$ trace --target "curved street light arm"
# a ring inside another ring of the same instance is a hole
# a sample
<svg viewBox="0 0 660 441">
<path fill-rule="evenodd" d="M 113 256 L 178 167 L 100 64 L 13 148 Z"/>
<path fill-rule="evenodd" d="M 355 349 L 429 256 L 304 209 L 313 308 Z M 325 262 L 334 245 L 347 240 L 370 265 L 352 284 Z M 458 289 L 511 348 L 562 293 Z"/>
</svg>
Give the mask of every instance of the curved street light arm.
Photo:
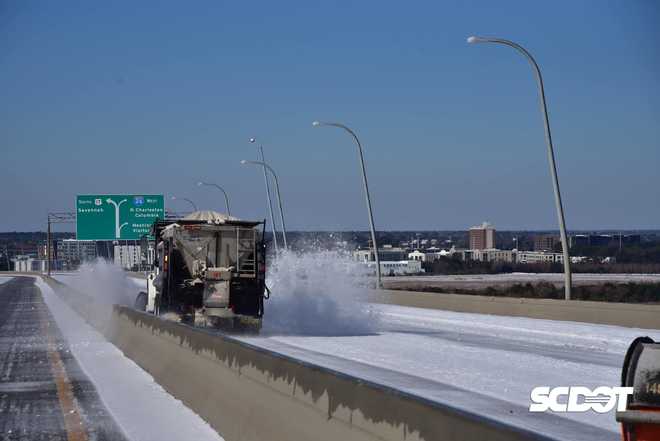
<svg viewBox="0 0 660 441">
<path fill-rule="evenodd" d="M 186 201 L 191 204 L 192 208 L 193 206 L 194 211 L 198 211 L 196 204 L 190 199 L 188 198 L 180 198 Z"/>
<path fill-rule="evenodd" d="M 471 36 L 467 39 L 468 43 L 489 43 L 502 44 L 514 48 L 525 56 L 530 63 L 534 71 L 538 84 L 540 99 L 540 105 L 543 117 L 548 157 L 551 175 L 553 179 L 553 187 L 555 198 L 555 202 L 559 223 L 564 264 L 565 282 L 565 299 L 570 301 L 571 297 L 572 277 L 570 266 L 570 258 L 568 248 L 568 241 L 565 224 L 565 219 L 558 178 L 548 114 L 543 81 L 540 69 L 536 61 L 530 53 L 522 46 L 512 41 L 498 38 L 482 37 Z"/>
<path fill-rule="evenodd" d="M 282 228 L 283 236 L 284 249 L 288 251 L 288 246 L 286 234 L 285 220 L 281 195 L 278 178 L 273 168 L 266 163 L 262 161 L 258 161 L 242 160 L 241 163 L 244 164 L 249 164 L 262 166 L 264 170 L 268 170 L 272 175 L 274 179 L 275 183 L 276 191 L 278 199 L 278 203 Z"/>
<path fill-rule="evenodd" d="M 358 148 L 360 162 L 365 196 L 367 206 L 373 247 L 375 260 L 377 279 L 377 287 L 382 289 L 382 279 L 376 234 L 371 201 L 367 178 L 362 146 L 355 132 L 345 125 L 340 123 L 332 122 L 325 122 L 315 121 L 311 124 L 314 126 L 330 126 L 339 128 L 344 130 L 352 136 Z"/>
<path fill-rule="evenodd" d="M 223 193 L 227 210 L 227 216 L 231 216 L 229 200 L 227 192 L 220 186 L 214 183 L 209 183 L 201 181 L 199 184 L 207 186 L 212 186 L 218 189 Z"/>
<path fill-rule="evenodd" d="M 277 231 L 273 209 L 270 188 L 270 184 L 267 175 L 266 168 L 262 166 L 262 169 L 264 177 L 264 181 L 267 199 L 267 206 L 269 213 L 271 221 L 272 227 L 273 241 L 275 248 L 275 252 L 277 256 L 279 253 L 279 247 L 277 235 Z M 263 146 L 260 142 L 258 149 L 258 151 L 260 154 L 261 161 L 265 163 L 265 158 L 264 153 Z M 256 143 L 256 138 L 250 138 L 249 141 L 251 143 Z"/>
<path fill-rule="evenodd" d="M 171 196 L 170 200 L 177 200 L 179 199 L 184 200 L 189 203 L 190 203 L 194 210 L 194 211 L 198 211 L 196 204 L 190 199 L 188 198 L 183 197 Z"/>
</svg>

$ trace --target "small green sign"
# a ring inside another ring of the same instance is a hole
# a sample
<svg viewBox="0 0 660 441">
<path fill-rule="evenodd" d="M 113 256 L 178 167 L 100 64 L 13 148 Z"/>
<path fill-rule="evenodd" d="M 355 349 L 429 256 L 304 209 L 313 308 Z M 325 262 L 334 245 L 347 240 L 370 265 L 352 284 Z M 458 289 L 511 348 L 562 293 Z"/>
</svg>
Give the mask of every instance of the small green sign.
<svg viewBox="0 0 660 441">
<path fill-rule="evenodd" d="M 164 200 L 163 195 L 78 195 L 76 200 L 77 240 L 139 240 L 143 235 L 148 234 L 151 226 L 155 220 L 164 218 Z"/>
</svg>

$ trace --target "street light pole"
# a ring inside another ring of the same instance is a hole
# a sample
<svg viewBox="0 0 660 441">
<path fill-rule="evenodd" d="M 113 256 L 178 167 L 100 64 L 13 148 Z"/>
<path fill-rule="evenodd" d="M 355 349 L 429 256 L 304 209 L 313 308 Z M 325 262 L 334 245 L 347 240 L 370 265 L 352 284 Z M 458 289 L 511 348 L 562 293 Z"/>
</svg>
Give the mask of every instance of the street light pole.
<svg viewBox="0 0 660 441">
<path fill-rule="evenodd" d="M 266 192 L 267 196 L 267 200 L 272 227 L 273 236 L 273 240 L 275 248 L 276 254 L 279 254 L 279 249 L 277 235 L 274 212 L 273 209 L 270 189 L 270 185 L 267 174 L 266 167 L 262 166 L 263 172 Z M 265 158 L 263 150 L 263 145 L 259 143 L 259 149 L 261 162 L 265 164 Z M 249 140 L 250 143 L 255 143 L 256 139 L 251 137 Z"/>
<path fill-rule="evenodd" d="M 382 289 L 382 280 L 379 255 L 374 222 L 372 207 L 369 190 L 365 164 L 364 162 L 363 151 L 361 144 L 356 134 L 351 129 L 344 125 L 339 123 L 323 122 L 315 121 L 311 124 L 316 127 L 321 126 L 327 126 L 336 127 L 344 130 L 352 136 L 358 148 L 365 196 L 368 212 L 372 242 L 374 251 L 377 279 L 377 287 Z"/>
<path fill-rule="evenodd" d="M 221 191 L 223 193 L 227 210 L 227 216 L 231 216 L 229 201 L 228 195 L 226 191 L 221 187 L 217 184 L 200 181 L 197 185 L 200 186 L 204 185 L 207 186 L 211 186 L 215 187 Z"/>
<path fill-rule="evenodd" d="M 175 200 L 179 199 L 183 200 L 187 202 L 192 206 L 194 211 L 198 211 L 196 204 L 190 199 L 185 197 L 179 198 L 175 197 L 177 196 L 173 196 L 172 195 L 171 200 Z"/>
<path fill-rule="evenodd" d="M 528 60 L 533 68 L 538 85 L 540 98 L 540 105 L 543 117 L 547 147 L 547 151 L 553 186 L 556 208 L 559 224 L 563 255 L 564 264 L 565 286 L 565 299 L 570 301 L 571 297 L 572 276 L 570 266 L 570 258 L 568 248 L 568 243 L 566 231 L 563 206 L 561 198 L 554 153 L 544 88 L 541 72 L 539 67 L 535 60 L 528 51 L 518 44 L 508 40 L 496 38 L 488 38 L 472 36 L 467 39 L 468 43 L 492 43 L 505 45 L 514 48 L 525 56 Z"/>
<path fill-rule="evenodd" d="M 48 214 L 47 233 L 46 253 L 47 257 L 47 274 L 50 278 L 51 274 L 51 263 L 52 259 L 51 252 L 51 243 L 52 239 L 51 234 L 51 219 L 50 214 Z"/>
<path fill-rule="evenodd" d="M 284 248 L 286 250 L 288 250 L 288 246 L 287 242 L 285 222 L 282 201 L 278 179 L 276 174 L 272 167 L 262 161 L 256 161 L 242 160 L 241 164 L 245 165 L 246 164 L 261 165 L 265 169 L 266 169 L 273 175 L 275 183 L 280 215 L 283 236 Z"/>
</svg>

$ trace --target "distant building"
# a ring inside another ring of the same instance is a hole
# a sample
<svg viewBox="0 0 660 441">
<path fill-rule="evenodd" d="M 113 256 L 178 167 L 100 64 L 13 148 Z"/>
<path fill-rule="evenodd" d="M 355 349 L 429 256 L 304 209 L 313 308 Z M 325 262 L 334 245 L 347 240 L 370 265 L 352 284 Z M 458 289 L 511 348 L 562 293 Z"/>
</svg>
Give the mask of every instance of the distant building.
<svg viewBox="0 0 660 441">
<path fill-rule="evenodd" d="M 408 259 L 409 253 L 402 248 L 394 247 L 390 245 L 385 245 L 377 251 L 380 259 L 381 274 L 385 276 L 392 275 L 405 275 L 418 274 L 423 272 L 421 265 L 422 260 Z M 368 268 L 375 273 L 375 263 L 374 254 L 371 249 L 361 249 L 353 251 L 353 258 L 362 263 Z M 425 254 L 420 252 L 420 256 Z"/>
<path fill-rule="evenodd" d="M 378 254 L 380 262 L 389 261 L 402 261 L 407 259 L 408 254 L 405 249 L 397 247 L 393 247 L 390 245 L 386 245 L 378 250 Z M 373 251 L 370 249 L 361 249 L 354 251 L 353 256 L 356 261 L 365 262 L 375 261 L 375 257 Z"/>
<path fill-rule="evenodd" d="M 640 244 L 641 242 L 641 235 L 639 234 L 629 234 L 627 235 L 618 235 L 618 237 L 621 243 L 626 244 Z M 617 237 L 616 235 L 615 238 Z"/>
<path fill-rule="evenodd" d="M 142 261 L 141 247 L 138 245 L 114 245 L 114 264 L 122 267 L 122 268 L 130 270 L 134 268 L 140 268 Z"/>
<path fill-rule="evenodd" d="M 426 249 L 426 251 L 422 251 L 416 250 L 412 252 L 408 253 L 408 260 L 414 260 L 422 262 L 433 262 L 438 260 L 443 257 L 447 257 L 451 256 L 451 251 L 441 250 L 434 247 Z"/>
<path fill-rule="evenodd" d="M 410 275 L 419 274 L 424 272 L 421 266 L 421 262 L 413 260 L 405 260 L 401 261 L 380 261 L 381 272 L 383 276 Z M 375 272 L 375 262 L 364 262 L 371 271 Z"/>
<path fill-rule="evenodd" d="M 492 249 L 457 250 L 452 248 L 446 255 L 457 257 L 464 261 L 496 262 L 509 263 L 541 263 L 545 262 L 556 263 L 563 263 L 563 254 L 543 251 L 532 251 L 504 250 L 492 248 Z"/>
<path fill-rule="evenodd" d="M 14 272 L 46 272 L 47 268 L 46 263 L 48 261 L 41 259 L 34 259 L 33 257 L 25 255 L 18 255 L 13 258 L 12 261 L 14 264 Z"/>
<path fill-rule="evenodd" d="M 495 229 L 489 223 L 485 222 L 482 225 L 473 227 L 469 229 L 469 244 L 471 250 L 491 249 L 495 248 L 495 243 L 494 239 L 495 235 Z"/>
<path fill-rule="evenodd" d="M 518 251 L 516 258 L 518 263 L 563 263 L 563 253 L 557 253 L 537 251 Z"/>
<path fill-rule="evenodd" d="M 484 262 L 498 262 L 515 263 L 516 259 L 516 253 L 511 250 L 489 249 L 484 249 L 482 250 L 472 250 L 471 256 L 472 260 Z"/>
<path fill-rule="evenodd" d="M 472 260 L 472 258 L 473 250 L 470 250 L 452 247 L 447 253 L 447 257 L 449 257 L 460 260 L 465 261 Z"/>
<path fill-rule="evenodd" d="M 554 251 L 555 245 L 559 243 L 559 237 L 552 235 L 535 235 L 534 238 L 534 251 Z"/>
<path fill-rule="evenodd" d="M 570 236 L 569 247 L 577 246 L 620 246 L 641 243 L 641 234 L 575 234 Z"/>
<path fill-rule="evenodd" d="M 97 257 L 97 249 L 96 242 L 91 240 L 62 239 L 56 242 L 55 258 L 62 260 L 70 264 L 75 263 L 80 263 L 88 261 L 94 261 Z"/>
<path fill-rule="evenodd" d="M 414 260 L 422 262 L 426 262 L 426 253 L 424 253 L 418 250 L 415 250 L 415 251 L 408 253 L 408 260 Z"/>
</svg>

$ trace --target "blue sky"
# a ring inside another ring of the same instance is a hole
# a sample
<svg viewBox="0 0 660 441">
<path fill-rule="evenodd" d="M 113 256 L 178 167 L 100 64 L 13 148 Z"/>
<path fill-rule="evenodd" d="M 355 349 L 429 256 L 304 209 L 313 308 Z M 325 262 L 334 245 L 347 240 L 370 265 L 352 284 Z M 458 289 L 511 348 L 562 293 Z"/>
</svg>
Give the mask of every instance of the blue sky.
<svg viewBox="0 0 660 441">
<path fill-rule="evenodd" d="M 289 229 L 366 229 L 368 225 L 356 150 L 349 136 L 336 129 L 311 127 L 313 119 L 344 122 L 357 132 L 364 145 L 377 229 L 461 229 L 488 220 L 499 229 L 553 229 L 557 225 L 535 81 L 527 61 L 509 47 L 466 44 L 466 37 L 473 34 L 502 37 L 518 41 L 534 54 L 543 71 L 568 229 L 660 228 L 660 13 L 657 1 L 467 2 L 309 2 L 58 2 L 0 1 L 0 231 L 44 229 L 45 212 L 72 210 L 77 193 L 158 193 L 192 198 L 200 207 L 223 210 L 222 196 L 214 189 L 194 186 L 200 178 L 223 185 L 230 194 L 234 213 L 245 218 L 265 217 L 264 181 L 259 169 L 240 165 L 240 159 L 255 159 L 256 151 L 247 139 L 253 136 L 264 143 L 267 160 L 279 173 Z M 170 209 L 186 210 L 184 201 L 170 202 Z"/>
</svg>

